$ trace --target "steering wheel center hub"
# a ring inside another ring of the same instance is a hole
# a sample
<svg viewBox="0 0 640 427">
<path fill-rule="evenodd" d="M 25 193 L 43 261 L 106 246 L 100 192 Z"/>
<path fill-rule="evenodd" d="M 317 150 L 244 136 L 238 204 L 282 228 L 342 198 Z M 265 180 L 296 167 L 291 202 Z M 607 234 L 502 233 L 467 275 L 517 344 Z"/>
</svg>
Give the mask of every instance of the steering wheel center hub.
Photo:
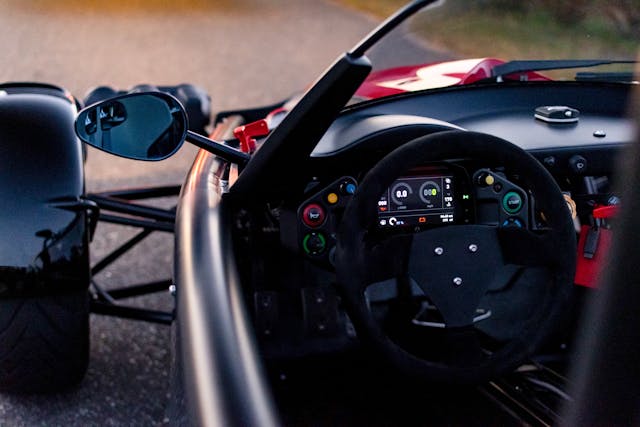
<svg viewBox="0 0 640 427">
<path fill-rule="evenodd" d="M 481 298 L 486 292 L 500 268 L 504 265 L 503 259 L 495 227 L 472 225 L 450 227 L 442 227 L 422 232 L 414 236 L 410 253 L 408 269 L 409 275 L 431 300 L 441 313 L 447 327 L 461 327 L 471 325 Z M 434 250 L 442 247 L 442 254 L 438 256 Z M 470 250 L 473 246 L 475 251 Z"/>
</svg>

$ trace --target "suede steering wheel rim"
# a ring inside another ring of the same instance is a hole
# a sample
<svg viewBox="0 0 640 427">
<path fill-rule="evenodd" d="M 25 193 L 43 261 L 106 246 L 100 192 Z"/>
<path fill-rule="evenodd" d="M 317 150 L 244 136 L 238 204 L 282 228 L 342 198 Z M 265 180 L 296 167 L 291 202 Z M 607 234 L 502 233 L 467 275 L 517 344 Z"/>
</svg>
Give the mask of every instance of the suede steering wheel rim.
<svg viewBox="0 0 640 427">
<path fill-rule="evenodd" d="M 561 312 L 572 288 L 576 259 L 576 238 L 573 222 L 560 189 L 554 179 L 534 157 L 509 142 L 487 134 L 461 131 L 445 131 L 417 138 L 401 146 L 389 154 L 367 173 L 345 211 L 338 235 L 336 266 L 339 287 L 350 315 L 360 337 L 374 347 L 401 371 L 430 380 L 463 383 L 479 383 L 508 372 L 524 362 L 553 326 Z M 535 232 L 523 229 L 478 225 L 449 225 L 391 237 L 371 245 L 368 239 L 377 221 L 377 200 L 393 181 L 413 168 L 429 163 L 462 157 L 491 165 L 502 165 L 518 172 L 535 200 L 536 209 L 544 213 L 549 229 Z M 547 269 L 550 279 L 544 285 L 544 297 L 535 314 L 526 324 L 520 334 L 493 353 L 451 362 L 433 361 L 415 355 L 392 340 L 374 318 L 364 291 L 372 283 L 405 275 L 410 276 L 425 292 L 442 314 L 446 324 L 447 342 L 463 351 L 475 350 L 472 326 L 474 312 L 495 272 L 509 265 Z M 433 247 L 446 243 L 448 257 L 434 256 Z M 450 278 L 463 275 L 465 281 L 462 286 L 452 286 Z M 381 260 L 389 258 L 396 260 L 381 268 Z M 467 250 L 471 243 L 480 248 L 472 254 Z"/>
</svg>

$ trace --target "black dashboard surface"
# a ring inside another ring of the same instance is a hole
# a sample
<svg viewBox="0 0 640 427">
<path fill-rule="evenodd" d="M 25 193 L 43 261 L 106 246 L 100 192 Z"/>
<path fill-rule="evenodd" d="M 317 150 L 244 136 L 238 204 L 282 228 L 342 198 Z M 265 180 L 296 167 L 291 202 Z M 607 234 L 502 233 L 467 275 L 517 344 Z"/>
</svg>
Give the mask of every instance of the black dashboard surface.
<svg viewBox="0 0 640 427">
<path fill-rule="evenodd" d="M 546 152 L 550 150 L 588 150 L 616 147 L 633 141 L 634 126 L 626 116 L 629 99 L 630 85 L 603 83 L 544 82 L 531 82 L 523 84 L 501 84 L 465 87 L 455 87 L 421 93 L 413 93 L 388 99 L 376 100 L 347 110 L 335 122 L 316 147 L 312 155 L 317 158 L 328 157 L 347 151 L 376 136 L 389 133 L 431 132 L 449 129 L 463 129 L 487 133 L 503 138 L 529 151 Z M 579 110 L 580 118 L 576 123 L 562 124 L 548 123 L 534 118 L 535 109 L 542 106 L 566 106 Z"/>
</svg>

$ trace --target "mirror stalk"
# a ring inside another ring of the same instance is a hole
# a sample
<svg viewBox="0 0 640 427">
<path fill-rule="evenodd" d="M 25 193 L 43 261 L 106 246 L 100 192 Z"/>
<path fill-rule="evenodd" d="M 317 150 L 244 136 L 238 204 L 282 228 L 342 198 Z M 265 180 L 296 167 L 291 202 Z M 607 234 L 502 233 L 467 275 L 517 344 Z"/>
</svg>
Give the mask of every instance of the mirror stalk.
<svg viewBox="0 0 640 427">
<path fill-rule="evenodd" d="M 84 142 L 100 150 L 123 157 L 137 160 L 158 161 L 169 157 L 177 151 L 185 140 L 223 159 L 243 167 L 249 162 L 251 156 L 243 151 L 188 130 L 188 121 L 184 108 L 177 99 L 166 93 L 154 91 L 130 93 L 114 97 L 85 108 L 77 116 L 75 126 L 76 135 Z"/>
<path fill-rule="evenodd" d="M 186 134 L 186 140 L 200 148 L 201 148 L 230 162 L 243 166 L 247 164 L 251 157 L 250 155 L 232 147 L 205 137 L 189 130 Z"/>
</svg>

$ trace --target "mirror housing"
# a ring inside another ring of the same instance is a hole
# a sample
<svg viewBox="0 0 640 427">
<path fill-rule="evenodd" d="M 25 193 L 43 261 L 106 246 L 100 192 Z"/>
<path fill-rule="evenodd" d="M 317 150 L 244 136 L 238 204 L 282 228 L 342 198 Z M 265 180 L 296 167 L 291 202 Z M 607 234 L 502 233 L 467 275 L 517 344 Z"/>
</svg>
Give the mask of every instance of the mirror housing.
<svg viewBox="0 0 640 427">
<path fill-rule="evenodd" d="M 180 148 L 187 135 L 188 123 L 184 108 L 176 98 L 163 92 L 141 92 L 114 97 L 87 107 L 79 113 L 75 123 L 76 134 L 82 141 L 100 150 L 123 157 L 137 160 L 158 161 L 170 157 Z"/>
</svg>

